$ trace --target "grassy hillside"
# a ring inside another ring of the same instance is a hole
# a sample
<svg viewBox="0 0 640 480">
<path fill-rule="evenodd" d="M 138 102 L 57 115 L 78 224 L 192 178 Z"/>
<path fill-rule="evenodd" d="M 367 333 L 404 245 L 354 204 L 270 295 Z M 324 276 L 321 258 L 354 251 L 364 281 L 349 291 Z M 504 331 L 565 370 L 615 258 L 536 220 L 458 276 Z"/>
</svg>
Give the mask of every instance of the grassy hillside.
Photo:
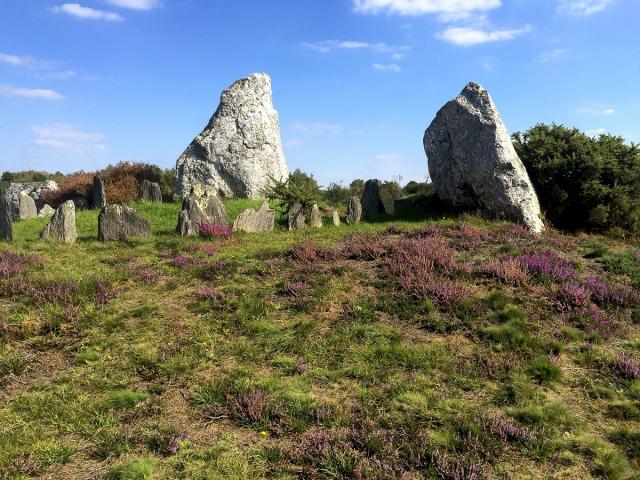
<svg viewBox="0 0 640 480">
<path fill-rule="evenodd" d="M 554 231 L 536 239 L 517 227 L 466 216 L 409 220 L 385 219 L 375 223 L 263 235 L 241 235 L 223 240 L 182 239 L 173 235 L 179 204 L 135 205 L 153 224 L 154 238 L 106 245 L 96 241 L 97 211 L 78 212 L 79 243 L 70 247 L 37 240 L 43 219 L 16 223 L 14 244 L 0 244 L 0 479 L 256 479 L 261 478 L 448 479 L 512 478 L 517 479 L 639 479 L 640 464 L 640 245 L 596 236 L 564 236 Z M 232 217 L 254 202 L 232 201 L 226 204 Z"/>
</svg>

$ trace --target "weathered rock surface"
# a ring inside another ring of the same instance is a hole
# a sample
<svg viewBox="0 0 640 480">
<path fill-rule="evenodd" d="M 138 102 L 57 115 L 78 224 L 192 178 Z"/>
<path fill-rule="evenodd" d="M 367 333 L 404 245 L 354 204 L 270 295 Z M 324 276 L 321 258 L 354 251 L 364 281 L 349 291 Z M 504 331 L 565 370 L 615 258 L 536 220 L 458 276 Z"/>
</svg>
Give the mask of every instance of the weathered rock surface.
<svg viewBox="0 0 640 480">
<path fill-rule="evenodd" d="M 140 198 L 142 201 L 155 202 L 162 202 L 162 195 L 160 186 L 158 183 L 147 181 L 149 180 L 143 180 L 140 191 Z"/>
<path fill-rule="evenodd" d="M 45 205 L 40 209 L 38 213 L 38 217 L 45 217 L 52 216 L 56 211 L 54 208 L 47 204 L 43 204 Z"/>
<path fill-rule="evenodd" d="M 333 210 L 332 215 L 332 221 L 334 226 L 340 226 L 341 223 L 340 218 L 340 217 L 337 210 Z"/>
<path fill-rule="evenodd" d="M 348 224 L 352 224 L 360 222 L 362 217 L 362 206 L 359 198 L 353 195 L 350 199 L 348 204 L 346 221 Z"/>
<path fill-rule="evenodd" d="M 13 241 L 13 235 L 12 222 L 13 218 L 11 202 L 8 195 L 5 191 L 0 191 L 0 241 Z"/>
<path fill-rule="evenodd" d="M 97 175 L 93 176 L 92 197 L 92 204 L 93 208 L 97 208 L 101 209 L 107 205 L 107 201 L 104 183 L 102 179 Z"/>
<path fill-rule="evenodd" d="M 525 168 L 514 149 L 510 137 L 489 93 L 477 83 L 469 83 L 459 96 L 447 103 L 437 114 L 424 134 L 424 146 L 428 161 L 429 172 L 441 200 L 457 208 L 478 208 L 490 216 L 507 219 L 524 225 L 537 234 L 545 229 L 540 217 L 540 208 L 537 196 Z"/>
<path fill-rule="evenodd" d="M 310 221 L 311 227 L 316 228 L 322 228 L 323 226 L 322 218 L 321 213 L 317 204 L 313 204 L 310 215 Z"/>
<path fill-rule="evenodd" d="M 38 214 L 37 208 L 34 199 L 30 196 L 24 192 L 19 193 L 19 219 L 22 220 L 36 218 Z"/>
<path fill-rule="evenodd" d="M 367 220 L 375 218 L 385 213 L 385 208 L 380 194 L 381 182 L 375 179 L 365 181 L 365 185 L 361 200 L 362 212 L 362 220 Z"/>
<path fill-rule="evenodd" d="M 269 176 L 283 181 L 289 174 L 282 149 L 278 113 L 273 107 L 272 101 L 271 78 L 263 73 L 255 73 L 236 82 L 222 93 L 220 104 L 204 130 L 198 135 L 177 160 L 176 169 L 175 194 L 181 197 L 187 196 L 194 185 L 199 184 L 214 188 L 217 194 L 226 197 L 239 197 L 258 198 L 269 182 Z"/>
<path fill-rule="evenodd" d="M 271 209 L 266 201 L 263 203 L 258 211 L 251 208 L 247 209 L 238 216 L 234 222 L 233 227 L 233 231 L 241 231 L 249 233 L 263 233 L 272 232 L 275 224 L 275 210 Z"/>
<path fill-rule="evenodd" d="M 228 216 L 224 205 L 219 197 L 212 195 L 207 195 L 201 196 L 191 195 L 184 199 L 176 230 L 182 236 L 198 235 L 199 226 L 203 224 L 208 225 L 229 225 Z"/>
<path fill-rule="evenodd" d="M 304 208 L 302 204 L 298 203 L 292 205 L 288 212 L 288 226 L 289 230 L 301 229 L 306 227 L 306 221 Z"/>
<path fill-rule="evenodd" d="M 19 196 L 22 191 L 35 200 L 37 205 L 44 203 L 41 199 L 43 193 L 48 190 L 54 191 L 58 190 L 58 186 L 55 181 L 49 180 L 50 181 L 23 183 L 12 183 L 7 187 L 6 192 L 12 206 L 12 216 L 14 220 L 19 218 Z"/>
<path fill-rule="evenodd" d="M 99 240 L 105 242 L 109 241 L 126 240 L 138 237 L 151 237 L 151 225 L 149 221 L 137 213 L 135 209 L 129 207 L 118 205 L 106 205 L 100 212 L 98 218 L 98 234 Z"/>
<path fill-rule="evenodd" d="M 74 202 L 70 200 L 65 202 L 57 208 L 49 224 L 45 226 L 41 233 L 41 240 L 49 239 L 63 243 L 75 243 L 77 238 L 75 208 Z"/>
</svg>

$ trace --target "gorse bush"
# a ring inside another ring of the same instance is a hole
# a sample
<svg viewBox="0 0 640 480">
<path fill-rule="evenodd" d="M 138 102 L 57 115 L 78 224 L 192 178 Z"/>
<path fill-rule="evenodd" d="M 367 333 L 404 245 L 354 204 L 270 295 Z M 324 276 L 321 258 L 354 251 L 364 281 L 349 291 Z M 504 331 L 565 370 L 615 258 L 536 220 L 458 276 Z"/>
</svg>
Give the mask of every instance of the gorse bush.
<svg viewBox="0 0 640 480">
<path fill-rule="evenodd" d="M 561 125 L 548 125 L 540 124 L 523 133 L 519 131 L 513 135 L 514 146 L 528 171 L 546 216 L 557 227 L 572 230 L 582 229 L 600 231 L 621 229 L 634 234 L 640 233 L 640 148 L 635 144 L 627 145 L 621 137 L 602 135 L 596 138 L 590 137 L 576 129 L 567 128 Z"/>
</svg>

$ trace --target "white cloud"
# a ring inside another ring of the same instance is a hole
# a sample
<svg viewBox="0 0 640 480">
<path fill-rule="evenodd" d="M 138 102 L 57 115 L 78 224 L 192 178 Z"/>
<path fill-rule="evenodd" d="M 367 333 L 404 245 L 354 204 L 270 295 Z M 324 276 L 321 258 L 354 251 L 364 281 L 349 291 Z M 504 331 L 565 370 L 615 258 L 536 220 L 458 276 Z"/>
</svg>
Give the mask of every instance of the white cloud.
<svg viewBox="0 0 640 480">
<path fill-rule="evenodd" d="M 101 154 L 107 152 L 107 148 L 103 143 L 105 136 L 99 133 L 85 132 L 73 125 L 62 123 L 55 123 L 53 124 L 34 126 L 30 129 L 33 135 L 33 144 L 38 147 L 47 148 L 56 150 L 67 153 L 84 154 Z"/>
<path fill-rule="evenodd" d="M 578 109 L 578 113 L 587 115 L 600 116 L 611 116 L 615 114 L 615 109 L 611 108 L 594 108 L 586 107 Z"/>
<path fill-rule="evenodd" d="M 142 10 L 144 11 L 154 9 L 160 5 L 160 0 L 106 0 L 110 3 L 116 6 L 136 10 Z"/>
<path fill-rule="evenodd" d="M 18 67 L 40 69 L 45 69 L 50 68 L 56 63 L 51 61 L 37 59 L 33 57 L 29 56 L 22 56 L 14 55 L 10 54 L 0 53 L 0 63 L 4 63 L 13 66 Z"/>
<path fill-rule="evenodd" d="M 479 28 L 465 27 L 451 27 L 438 34 L 438 37 L 443 40 L 457 45 L 467 47 L 484 43 L 510 40 L 531 30 L 531 26 L 526 26 L 522 28 L 506 30 L 496 30 L 490 31 Z"/>
<path fill-rule="evenodd" d="M 45 100 L 61 100 L 65 98 L 63 95 L 55 91 L 48 89 L 27 88 L 4 84 L 0 84 L 0 96 L 20 98 L 25 98 Z"/>
<path fill-rule="evenodd" d="M 606 130 L 603 128 L 596 128 L 598 129 L 594 129 L 586 131 L 585 134 L 590 137 L 598 137 L 606 134 Z"/>
<path fill-rule="evenodd" d="M 500 0 L 353 0 L 354 11 L 365 13 L 375 13 L 386 12 L 404 15 L 440 14 L 444 20 L 450 21 L 456 19 L 466 18 L 473 13 L 483 12 L 500 7 L 503 2 Z"/>
<path fill-rule="evenodd" d="M 302 42 L 302 46 L 307 49 L 321 53 L 329 53 L 338 50 L 364 50 L 371 51 L 375 53 L 385 54 L 389 54 L 396 58 L 402 58 L 411 48 L 407 46 L 399 46 L 391 45 L 381 42 L 374 43 L 346 40 L 348 41 L 330 40 L 313 42 Z"/>
<path fill-rule="evenodd" d="M 563 48 L 558 48 L 541 53 L 538 57 L 538 62 L 543 63 L 555 62 L 560 60 L 565 57 L 568 50 Z"/>
<path fill-rule="evenodd" d="M 343 126 L 338 124 L 319 122 L 309 123 L 298 121 L 291 126 L 294 130 L 306 133 L 317 134 L 330 134 L 337 135 L 343 133 Z"/>
<path fill-rule="evenodd" d="M 399 65 L 393 63 L 389 64 L 385 64 L 375 63 L 371 65 L 375 69 L 381 71 L 387 71 L 395 73 L 399 73 L 403 70 L 402 69 Z"/>
<path fill-rule="evenodd" d="M 560 0 L 559 9 L 561 12 L 578 16 L 588 16 L 602 11 L 614 4 L 614 0 Z"/>
<path fill-rule="evenodd" d="M 61 13 L 83 19 L 108 21 L 112 22 L 125 20 L 122 16 L 116 13 L 85 7 L 76 3 L 66 3 L 62 5 L 54 7 L 53 11 L 56 13 Z"/>
</svg>

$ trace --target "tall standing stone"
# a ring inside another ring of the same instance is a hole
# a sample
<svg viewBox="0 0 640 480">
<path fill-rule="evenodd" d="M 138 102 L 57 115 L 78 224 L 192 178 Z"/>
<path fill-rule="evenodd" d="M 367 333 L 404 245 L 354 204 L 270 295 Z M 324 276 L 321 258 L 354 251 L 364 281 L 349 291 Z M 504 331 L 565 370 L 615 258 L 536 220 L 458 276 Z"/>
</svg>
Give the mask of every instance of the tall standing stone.
<svg viewBox="0 0 640 480">
<path fill-rule="evenodd" d="M 53 215 L 49 224 L 45 226 L 41 233 L 41 240 L 51 239 L 58 242 L 71 244 L 75 242 L 77 238 L 75 208 L 74 201 L 68 200 L 58 207 Z"/>
<path fill-rule="evenodd" d="M 13 239 L 12 218 L 13 220 L 12 210 L 12 206 L 11 201 L 8 195 L 5 191 L 0 191 L 0 241 L 12 241 Z"/>
<path fill-rule="evenodd" d="M 30 196 L 23 192 L 19 193 L 19 219 L 22 220 L 36 218 L 38 214 L 36 205 L 34 199 Z"/>
<path fill-rule="evenodd" d="M 362 216 L 362 206 L 359 198 L 355 196 L 352 196 L 349 201 L 347 211 L 347 215 L 346 220 L 347 224 L 351 224 L 360 223 Z"/>
<path fill-rule="evenodd" d="M 334 209 L 332 213 L 332 221 L 334 226 L 340 226 L 341 223 L 340 218 L 340 217 L 337 210 Z"/>
<path fill-rule="evenodd" d="M 367 180 L 365 184 L 361 199 L 362 213 L 362 220 L 367 220 L 375 218 L 385 213 L 385 207 L 380 195 L 381 183 L 378 179 L 373 179 L 371 180 Z"/>
<path fill-rule="evenodd" d="M 137 213 L 135 209 L 129 207 L 118 205 L 106 205 L 100 212 L 98 218 L 98 237 L 100 241 L 106 242 L 110 241 L 127 240 L 137 237 L 151 237 L 151 225 L 149 221 Z"/>
<path fill-rule="evenodd" d="M 272 232 L 275 224 L 275 210 L 271 209 L 267 202 L 263 202 L 260 209 L 257 211 L 251 208 L 244 211 L 238 216 L 234 222 L 233 227 L 233 231 L 242 231 L 248 233 L 263 233 Z"/>
<path fill-rule="evenodd" d="M 316 228 L 322 228 L 323 226 L 322 218 L 321 213 L 317 204 L 313 204 L 310 215 L 310 221 L 311 227 Z"/>
<path fill-rule="evenodd" d="M 93 208 L 101 209 L 106 206 L 107 202 L 105 188 L 103 180 L 97 175 L 93 176 L 92 198 L 92 202 Z"/>
<path fill-rule="evenodd" d="M 263 189 L 269 185 L 271 177 L 278 180 L 285 180 L 289 174 L 282 149 L 278 114 L 272 103 L 271 77 L 263 73 L 255 73 L 236 82 L 222 93 L 219 106 L 206 127 L 193 141 L 178 159 L 176 165 L 175 193 L 182 198 L 187 196 L 195 184 L 200 184 L 213 188 L 217 194 L 226 197 L 240 197 L 257 198 L 261 196 Z"/>
<path fill-rule="evenodd" d="M 155 182 L 151 182 L 147 180 L 143 180 L 141 187 L 140 194 L 140 198 L 142 201 L 153 202 L 157 203 L 162 202 L 162 196 L 161 189 L 159 184 Z"/>
<path fill-rule="evenodd" d="M 191 195 L 184 199 L 178 222 L 176 229 L 179 234 L 183 236 L 198 235 L 199 225 L 220 225 L 229 226 L 229 221 L 228 216 L 224 205 L 219 197 L 205 194 L 204 196 Z"/>
<path fill-rule="evenodd" d="M 541 219 L 539 202 L 524 165 L 517 155 L 505 126 L 489 93 L 480 85 L 472 82 L 465 87 L 460 95 L 442 107 L 426 131 L 424 137 L 424 146 L 428 161 L 429 172 L 441 200 L 457 208 L 477 208 L 490 216 L 507 219 L 524 225 L 537 234 L 545 229 Z"/>
<path fill-rule="evenodd" d="M 288 226 L 289 230 L 302 229 L 306 227 L 305 211 L 303 205 L 299 203 L 294 203 L 290 208 L 288 212 Z"/>
</svg>

